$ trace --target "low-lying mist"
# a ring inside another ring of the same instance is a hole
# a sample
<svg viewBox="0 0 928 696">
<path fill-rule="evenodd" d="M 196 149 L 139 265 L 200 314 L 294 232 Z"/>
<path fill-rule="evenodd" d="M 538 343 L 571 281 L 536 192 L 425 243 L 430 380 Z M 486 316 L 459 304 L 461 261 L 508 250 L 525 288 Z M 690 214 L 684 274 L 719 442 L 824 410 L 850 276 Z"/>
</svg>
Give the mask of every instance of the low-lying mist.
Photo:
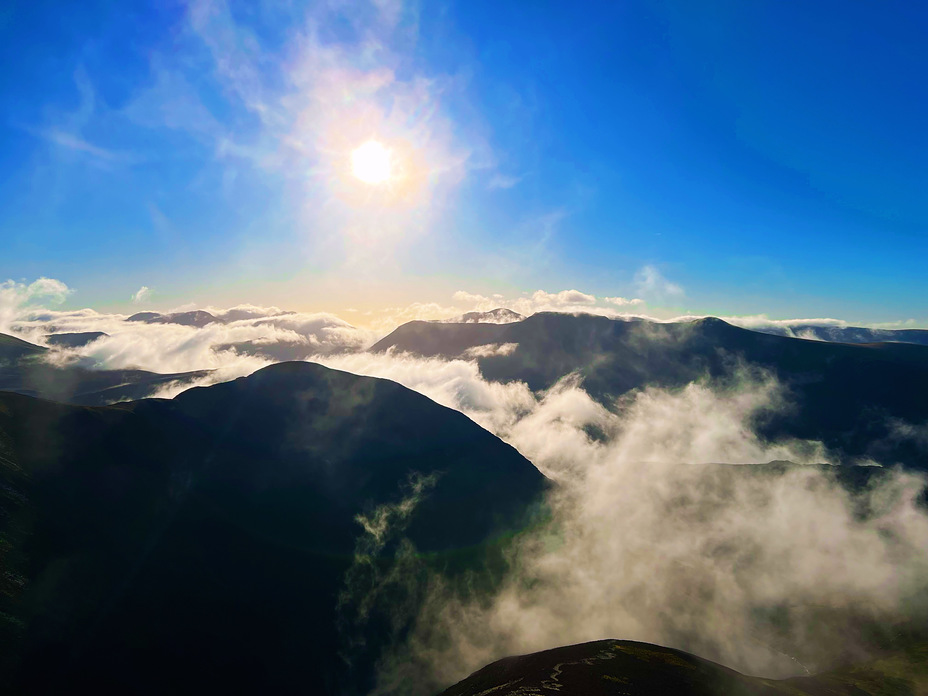
<svg viewBox="0 0 928 696">
<path fill-rule="evenodd" d="M 379 693 L 427 694 L 500 657 L 602 638 L 633 639 L 677 647 L 755 675 L 781 677 L 823 670 L 846 660 L 863 659 L 895 643 L 925 618 L 928 584 L 928 516 L 919 503 L 926 480 L 900 470 L 873 470 L 854 491 L 840 482 L 823 446 L 807 441 L 765 442 L 755 434 L 753 424 L 767 413 L 789 407 L 789 395 L 768 375 L 746 369 L 724 383 L 697 382 L 675 391 L 648 389 L 629 394 L 611 412 L 591 399 L 573 377 L 537 398 L 521 383 L 500 384 L 483 381 L 473 362 L 424 360 L 407 356 L 358 354 L 324 359 L 331 366 L 399 381 L 465 413 L 516 447 L 557 484 L 548 498 L 550 521 L 520 535 L 509 550 L 509 571 L 494 592 L 476 592 L 473 585 L 433 576 L 415 614 L 394 619 L 407 622 L 409 634 L 382 659 Z M 797 466 L 747 466 L 785 459 Z"/>
<path fill-rule="evenodd" d="M 393 543 L 403 554 L 389 572 L 362 560 L 382 552 L 384 544 L 359 543 L 359 561 L 340 601 L 350 624 L 351 643 L 364 640 L 364 621 L 390 596 L 387 624 L 399 639 L 381 660 L 380 692 L 428 694 L 503 656 L 602 638 L 636 639 L 681 648 L 752 674 L 783 676 L 821 670 L 846 659 L 866 658 L 924 623 L 928 585 L 928 516 L 918 501 L 926 486 L 922 476 L 882 468 L 850 488 L 840 481 L 826 448 L 813 441 L 763 441 L 755 426 L 770 415 L 790 408 L 790 394 L 769 375 L 746 368 L 724 382 L 697 381 L 677 390 L 643 389 L 606 408 L 587 395 L 577 377 L 567 377 L 545 394 L 534 394 L 523 382 L 495 383 L 482 378 L 475 360 L 444 360 L 362 352 L 374 336 L 328 315 L 275 314 L 195 327 L 125 321 L 123 315 L 42 311 L 15 317 L 19 335 L 41 344 L 47 332 L 101 330 L 109 334 L 78 349 L 49 351 L 48 360 L 107 368 L 136 367 L 162 372 L 213 369 L 194 384 L 210 384 L 253 372 L 274 359 L 241 349 L 275 343 L 304 346 L 317 362 L 354 373 L 389 378 L 465 414 L 518 449 L 556 484 L 546 499 L 547 521 L 518 535 L 508 550 L 508 571 L 491 592 L 486 581 L 467 582 L 424 573 L 408 543 Z M 402 529 L 390 521 L 408 518 L 385 515 L 376 538 L 402 539 Z M 923 426 L 898 423 L 897 437 L 921 437 Z M 153 396 L 170 397 L 193 385 L 190 381 L 168 385 Z M 747 466 L 787 460 L 798 466 Z M 406 582 L 411 591 L 390 591 Z M 511 352 L 515 344 L 491 348 Z"/>
<path fill-rule="evenodd" d="M 16 315 L 9 309 L 5 328 L 18 337 L 50 349 L 43 357 L 44 361 L 59 367 L 76 366 L 97 370 L 140 369 L 165 374 L 199 371 L 211 371 L 193 381 L 188 378 L 164 385 L 148 396 L 170 398 L 192 386 L 205 386 L 244 376 L 278 361 L 341 352 L 352 352 L 364 349 L 377 338 L 377 334 L 353 326 L 333 315 L 324 313 L 306 314 L 248 305 L 226 310 L 212 310 L 218 320 L 203 326 L 128 321 L 126 315 L 98 313 L 92 310 L 59 311 L 44 309 L 21 309 Z M 100 336 L 77 347 L 47 344 L 48 334 L 103 332 Z"/>
</svg>

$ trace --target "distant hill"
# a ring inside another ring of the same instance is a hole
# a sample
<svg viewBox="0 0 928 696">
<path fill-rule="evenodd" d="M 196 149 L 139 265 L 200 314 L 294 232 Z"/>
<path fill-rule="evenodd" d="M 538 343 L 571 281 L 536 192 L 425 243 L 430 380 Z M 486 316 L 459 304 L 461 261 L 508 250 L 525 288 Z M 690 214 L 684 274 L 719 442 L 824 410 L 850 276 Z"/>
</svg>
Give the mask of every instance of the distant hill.
<svg viewBox="0 0 928 696">
<path fill-rule="evenodd" d="M 488 311 L 479 311 L 469 312 L 457 317 L 438 321 L 441 323 L 463 323 L 467 324 L 480 323 L 503 324 L 517 322 L 526 318 L 522 315 L 506 308 L 498 308 Z"/>
<path fill-rule="evenodd" d="M 303 360 L 309 360 L 316 356 L 358 351 L 358 347 L 350 342 L 336 340 L 320 341 L 307 338 L 302 340 L 294 340 L 278 339 L 270 342 L 258 340 L 219 344 L 215 346 L 215 350 L 220 351 L 230 350 L 242 355 L 248 355 L 263 358 L 270 361 L 281 362 Z"/>
<path fill-rule="evenodd" d="M 100 338 L 108 336 L 105 332 L 93 331 L 95 332 L 64 333 L 50 334 L 45 337 L 46 341 L 49 345 L 65 347 L 66 348 L 80 348 Z"/>
<path fill-rule="evenodd" d="M 172 384 L 191 384 L 208 376 L 211 370 L 164 374 L 132 369 L 100 370 L 76 366 L 59 367 L 41 362 L 35 362 L 8 367 L 0 367 L 0 390 L 68 403 L 86 405 L 103 405 L 116 402 L 147 398 L 162 388 Z"/>
<path fill-rule="evenodd" d="M 237 308 L 215 315 L 203 310 L 169 314 L 161 314 L 153 312 L 143 312 L 128 317 L 126 321 L 153 324 L 173 324 L 201 328 L 213 324 L 227 324 L 244 320 L 251 320 L 254 326 L 272 326 L 288 330 L 281 337 L 280 332 L 274 340 L 250 340 L 217 344 L 215 351 L 233 351 L 240 354 L 264 358 L 270 361 L 280 362 L 310 359 L 315 356 L 344 352 L 353 352 L 359 350 L 359 346 L 349 337 L 334 335 L 326 331 L 332 329 L 336 335 L 339 330 L 345 328 L 354 329 L 350 325 L 334 317 L 323 315 L 317 315 L 307 320 L 293 320 L 294 312 L 275 311 L 271 316 L 257 310 Z"/>
<path fill-rule="evenodd" d="M 210 370 L 165 374 L 133 369 L 103 370 L 89 368 L 80 363 L 61 366 L 42 361 L 49 349 L 0 333 L 0 391 L 8 391 L 68 403 L 87 405 L 103 405 L 117 401 L 146 398 L 161 388 L 175 383 L 189 384 L 208 376 Z M 62 334 L 66 336 L 87 336 L 87 334 Z"/>
<path fill-rule="evenodd" d="M 483 565 L 492 546 L 525 523 L 547 482 L 525 458 L 464 416 L 390 381 L 356 376 L 307 363 L 283 363 L 231 382 L 188 390 L 172 400 L 150 400 L 99 408 L 71 406 L 0 392 L 0 542 L 4 571 L 0 586 L 0 689 L 7 693 L 275 693 L 362 694 L 370 690 L 377 651 L 403 628 L 396 620 L 417 595 L 416 582 L 426 567 L 449 570 Z M 402 582 L 391 582 L 389 570 L 403 562 Z"/>
<path fill-rule="evenodd" d="M 567 374 L 579 373 L 586 391 L 609 406 L 615 399 L 631 390 L 647 386 L 680 387 L 702 377 L 731 377 L 743 364 L 768 370 L 787 386 L 795 408 L 756 425 L 769 437 L 788 436 L 820 440 L 846 458 L 868 456 L 885 463 L 900 462 L 919 467 L 928 466 L 928 455 L 916 441 L 894 438 L 893 419 L 919 425 L 928 421 L 928 347 L 901 343 L 855 345 L 802 340 L 749 331 L 712 318 L 688 322 L 660 323 L 644 320 L 615 320 L 599 316 L 540 313 L 511 324 L 447 324 L 416 321 L 403 325 L 369 349 L 376 352 L 392 348 L 428 357 L 459 358 L 474 354 L 474 347 L 515 344 L 515 349 L 499 352 L 490 351 L 476 359 L 483 376 L 496 381 L 525 381 L 532 390 L 548 389 Z"/>
<path fill-rule="evenodd" d="M 213 323 L 229 324 L 236 321 L 249 320 L 271 319 L 295 314 L 294 312 L 273 310 L 273 314 L 268 314 L 259 308 L 232 308 L 216 315 L 204 310 L 196 310 L 164 314 L 156 312 L 139 312 L 128 317 L 125 321 L 155 324 L 175 324 L 200 328 Z"/>
<path fill-rule="evenodd" d="M 515 696 L 519 694 L 556 692 L 562 696 L 771 696 L 898 696 L 924 694 L 928 689 L 928 645 L 918 645 L 909 650 L 867 663 L 815 676 L 776 680 L 747 676 L 718 664 L 681 651 L 644 643 L 620 640 L 601 640 L 522 656 L 505 658 L 489 665 L 443 692 L 440 696 Z"/>
<path fill-rule="evenodd" d="M 201 328 L 209 324 L 220 320 L 210 313 L 203 310 L 196 310 L 192 311 L 168 314 L 162 314 L 154 312 L 143 312 L 134 314 L 127 318 L 126 321 L 135 322 L 170 324 L 176 324 Z"/>
<path fill-rule="evenodd" d="M 0 368 L 19 363 L 21 360 L 38 357 L 45 353 L 47 349 L 6 334 L 0 334 Z"/>
<path fill-rule="evenodd" d="M 922 345 L 928 345 L 928 329 L 878 329 L 815 324 L 792 324 L 788 326 L 759 326 L 752 329 L 764 333 L 814 340 L 849 343 L 866 343 L 893 342 L 912 343 Z"/>
</svg>

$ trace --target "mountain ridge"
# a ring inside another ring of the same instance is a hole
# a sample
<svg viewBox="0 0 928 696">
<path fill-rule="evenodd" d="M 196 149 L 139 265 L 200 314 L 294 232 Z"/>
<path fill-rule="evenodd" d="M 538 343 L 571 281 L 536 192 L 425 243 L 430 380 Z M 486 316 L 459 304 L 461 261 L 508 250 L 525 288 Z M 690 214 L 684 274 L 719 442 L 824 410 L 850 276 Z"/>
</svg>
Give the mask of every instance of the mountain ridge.
<svg viewBox="0 0 928 696">
<path fill-rule="evenodd" d="M 285 692 L 305 687 L 308 669 L 318 693 L 362 694 L 370 687 L 377 651 L 392 639 L 391 614 L 418 586 L 389 585 L 389 567 L 403 559 L 408 540 L 419 552 L 411 579 L 421 578 L 429 566 L 454 571 L 482 563 L 500 535 L 523 525 L 548 483 L 523 456 L 463 415 L 390 381 L 361 377 L 307 363 L 283 363 L 234 381 L 189 390 L 172 400 L 152 399 L 101 407 L 76 406 L 0 392 L 0 534 L 6 574 L 0 588 L 0 644 L 10 647 L 0 657 L 0 681 L 16 694 L 93 688 L 99 692 L 184 693 L 221 688 Z M 358 516 L 391 522 L 380 542 L 358 546 L 368 535 Z M 375 586 L 384 597 L 380 604 L 358 605 Z M 364 641 L 347 640 L 363 627 Z"/>
<path fill-rule="evenodd" d="M 921 694 L 928 686 L 928 645 L 920 645 L 880 659 L 817 675 L 777 680 L 748 676 L 719 664 L 676 649 L 635 641 L 609 639 L 561 647 L 530 654 L 504 658 L 490 664 L 442 692 L 439 696 L 483 696 L 492 692 L 496 696 L 552 691 L 568 696 L 661 696 L 672 693 L 682 696 L 775 696 L 779 694 L 794 696 L 899 696 Z"/>
<path fill-rule="evenodd" d="M 624 394 L 647 387 L 678 388 L 699 380 L 736 381 L 751 371 L 774 376 L 784 387 L 794 410 L 770 415 L 766 422 L 758 423 L 763 436 L 821 440 L 846 462 L 868 457 L 883 463 L 902 462 L 915 467 L 928 467 L 928 453 L 917 441 L 900 439 L 893 423 L 904 422 L 916 426 L 928 421 L 928 401 L 918 395 L 928 393 L 928 346 L 903 343 L 850 344 L 804 340 L 746 330 L 714 317 L 675 323 L 616 320 L 601 316 L 538 313 L 520 322 L 500 325 L 411 322 L 400 327 L 370 348 L 371 352 L 400 351 L 424 357 L 471 359 L 468 350 L 498 344 L 515 345 L 512 350 L 476 356 L 476 362 L 484 379 L 501 382 L 524 381 L 535 392 L 545 391 L 569 374 L 578 374 L 583 388 L 608 408 Z"/>
<path fill-rule="evenodd" d="M 147 398 L 162 388 L 178 384 L 188 384 L 209 376 L 213 370 L 203 370 L 175 373 L 158 373 L 137 369 L 95 369 L 89 359 L 61 365 L 43 361 L 50 349 L 4 334 L 0 334 L 0 391 L 13 392 L 51 400 L 80 405 L 99 406 L 121 401 Z M 61 334 L 69 337 L 78 335 L 80 343 L 89 336 L 85 334 Z M 94 336 L 91 341 L 101 336 Z"/>
<path fill-rule="evenodd" d="M 877 329 L 864 327 L 844 326 L 835 326 L 826 324 L 804 323 L 797 323 L 784 326 L 771 325 L 754 327 L 754 331 L 804 339 L 848 343 L 861 343 L 894 342 L 928 345 L 928 329 Z"/>
</svg>

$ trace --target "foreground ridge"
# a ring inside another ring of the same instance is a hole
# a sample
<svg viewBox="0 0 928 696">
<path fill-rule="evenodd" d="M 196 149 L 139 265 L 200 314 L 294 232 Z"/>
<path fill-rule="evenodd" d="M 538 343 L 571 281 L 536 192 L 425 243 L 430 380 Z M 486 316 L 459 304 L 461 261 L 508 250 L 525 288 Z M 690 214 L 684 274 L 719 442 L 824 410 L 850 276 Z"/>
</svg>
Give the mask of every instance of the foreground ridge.
<svg viewBox="0 0 928 696">
<path fill-rule="evenodd" d="M 759 696 L 785 694 L 796 696 L 878 696 L 925 694 L 928 687 L 928 645 L 920 645 L 903 652 L 849 668 L 811 676 L 777 680 L 748 676 L 716 663 L 676 649 L 628 640 L 602 640 L 501 659 L 483 668 L 443 692 L 440 696 L 508 696 L 551 692 L 566 696 L 656 696 L 666 694 L 689 696 Z"/>
</svg>

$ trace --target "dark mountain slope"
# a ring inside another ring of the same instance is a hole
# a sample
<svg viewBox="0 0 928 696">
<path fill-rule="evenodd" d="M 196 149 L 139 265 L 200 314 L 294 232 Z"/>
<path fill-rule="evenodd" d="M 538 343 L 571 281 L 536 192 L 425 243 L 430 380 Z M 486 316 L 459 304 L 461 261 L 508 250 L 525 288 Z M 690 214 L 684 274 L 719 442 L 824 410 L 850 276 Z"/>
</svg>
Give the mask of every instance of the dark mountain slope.
<svg viewBox="0 0 928 696">
<path fill-rule="evenodd" d="M 147 398 L 160 388 L 175 382 L 188 384 L 209 375 L 210 370 L 169 374 L 154 373 L 142 370 L 93 370 L 77 366 L 59 367 L 43 363 L 33 363 L 12 368 L 0 368 L 0 391 L 9 391 L 42 398 L 80 405 L 104 405 L 109 403 Z"/>
<path fill-rule="evenodd" d="M 447 320 L 440 320 L 444 323 L 484 323 L 499 324 L 510 323 L 524 320 L 526 317 L 507 308 L 497 308 L 489 311 L 476 311 L 468 312 L 458 317 Z"/>
<path fill-rule="evenodd" d="M 420 552 L 406 580 L 412 582 L 425 566 L 455 569 L 475 561 L 497 534 L 517 528 L 544 487 L 544 478 L 517 452 L 461 415 L 391 382 L 341 373 L 305 362 L 275 365 L 234 382 L 190 390 L 171 401 L 152 400 L 101 408 L 67 406 L 13 394 L 0 394 L 0 550 L 4 570 L 0 606 L 0 680 L 18 693 L 159 693 L 224 692 L 353 694 L 367 690 L 377 652 L 397 628 L 390 620 L 415 587 L 378 583 L 379 574 L 403 548 L 385 524 L 406 522 L 405 534 Z M 385 542 L 379 558 L 356 560 L 360 513 L 370 515 L 370 534 Z M 418 505 L 397 506 L 428 475 L 435 480 Z M 359 612 L 358 600 L 379 586 L 383 603 Z"/>
<path fill-rule="evenodd" d="M 701 378 L 732 378 L 744 365 L 769 371 L 788 388 L 793 409 L 758 424 L 769 438 L 785 436 L 818 439 L 848 458 L 869 456 L 885 463 L 899 461 L 915 466 L 925 466 L 928 457 L 916 441 L 897 438 L 892 424 L 897 420 L 920 425 L 928 420 L 928 347 L 901 343 L 851 345 L 780 337 L 739 328 L 717 319 L 665 324 L 641 320 L 613 320 L 599 316 L 540 313 L 518 323 L 499 325 L 414 322 L 401 326 L 370 349 L 378 352 L 392 348 L 425 356 L 459 357 L 469 348 L 480 345 L 514 343 L 518 346 L 512 353 L 478 358 L 479 369 L 487 379 L 502 381 L 522 380 L 535 390 L 547 389 L 568 373 L 579 373 L 586 391 L 607 405 L 630 390 L 648 386 L 678 387 Z"/>
<path fill-rule="evenodd" d="M 45 337 L 49 345 L 60 346 L 68 348 L 80 348 L 102 337 L 109 336 L 105 332 L 95 331 L 89 332 L 67 333 L 50 334 Z"/>
<path fill-rule="evenodd" d="M 200 328 L 212 323 L 222 321 L 210 313 L 203 310 L 194 310 L 190 311 L 168 314 L 162 314 L 155 312 L 142 312 L 131 315 L 125 321 L 136 322 L 168 324 L 175 324 Z"/>
<path fill-rule="evenodd" d="M 295 467 L 309 460 L 325 465 L 313 479 L 313 486 L 325 485 L 326 501 L 354 511 L 361 501 L 380 498 L 385 490 L 394 491 L 411 470 L 423 473 L 440 472 L 439 484 L 419 509 L 447 518 L 420 528 L 415 521 L 410 529 L 418 531 L 420 549 L 431 550 L 463 546 L 482 538 L 502 520 L 540 490 L 538 484 L 543 480 L 537 470 L 513 449 L 456 411 L 439 406 L 427 398 L 396 383 L 384 379 L 364 378 L 311 363 L 293 362 L 271 366 L 246 377 L 211 387 L 190 389 L 174 399 L 175 409 L 213 432 L 232 428 L 237 447 L 258 447 L 264 453 L 269 449 Z M 496 490 L 488 481 L 499 477 L 509 490 Z M 459 512 L 471 518 L 466 526 L 453 521 Z M 472 509 L 475 498 L 484 502 L 479 509 Z"/>
<path fill-rule="evenodd" d="M 250 319 L 251 320 L 275 318 L 295 314 L 289 311 L 274 311 L 271 315 L 258 308 L 234 308 L 216 315 L 204 310 L 195 310 L 165 314 L 154 312 L 139 312 L 128 317 L 126 321 L 156 324 L 175 324 L 200 328 L 213 323 L 227 324 L 237 321 Z"/>
<path fill-rule="evenodd" d="M 566 696 L 662 696 L 669 694 L 684 696 L 900 696 L 923 694 L 928 687 L 928 646 L 920 646 L 907 652 L 841 671 L 784 680 L 773 680 L 747 676 L 712 662 L 678 650 L 633 641 L 603 640 L 498 660 L 443 692 L 441 696 L 512 696 L 519 694 L 553 692 Z"/>
<path fill-rule="evenodd" d="M 898 342 L 928 345 L 928 329 L 876 329 L 861 327 L 851 327 L 814 324 L 794 324 L 787 326 L 768 326 L 758 327 L 753 330 L 783 336 L 791 336 L 814 340 L 850 343 Z"/>
<path fill-rule="evenodd" d="M 205 370 L 181 373 L 163 374 L 133 369 L 107 370 L 91 369 L 80 364 L 56 365 L 43 361 L 48 349 L 21 340 L 11 336 L 0 334 L 0 391 L 8 391 L 63 402 L 84 405 L 103 405 L 123 400 L 134 400 L 148 397 L 159 389 L 172 383 L 188 384 L 207 376 L 210 371 Z M 67 336 L 86 336 L 86 334 L 63 334 Z"/>
<path fill-rule="evenodd" d="M 422 321 L 412 321 L 402 325 L 368 349 L 372 352 L 384 352 L 390 348 L 427 357 L 440 357 L 449 359 L 459 357 L 465 350 L 477 346 L 505 342 L 503 336 L 508 335 L 516 324 L 460 323 L 450 323 Z"/>
<path fill-rule="evenodd" d="M 24 359 L 39 356 L 46 352 L 47 349 L 30 343 L 6 334 L 0 334 L 0 367 L 14 364 Z"/>
</svg>

